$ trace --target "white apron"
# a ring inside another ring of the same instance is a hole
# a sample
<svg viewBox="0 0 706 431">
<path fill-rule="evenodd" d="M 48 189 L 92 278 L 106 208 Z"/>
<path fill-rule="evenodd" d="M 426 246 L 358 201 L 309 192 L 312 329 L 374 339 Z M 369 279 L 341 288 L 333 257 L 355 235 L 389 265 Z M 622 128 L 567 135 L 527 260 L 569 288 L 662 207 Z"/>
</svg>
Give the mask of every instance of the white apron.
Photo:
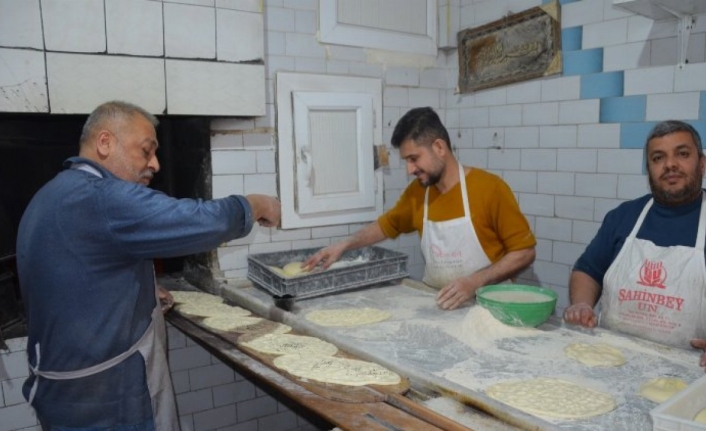
<svg viewBox="0 0 706 431">
<path fill-rule="evenodd" d="M 646 205 L 621 250 L 604 277 L 604 287 L 600 302 L 601 308 L 600 322 L 602 326 L 664 344 L 682 348 L 689 348 L 691 338 L 703 338 L 706 333 L 706 323 L 702 311 L 706 293 L 706 263 L 704 257 L 704 247 L 706 232 L 706 195 L 703 195 L 695 247 L 680 246 L 660 247 L 650 241 L 635 238 L 653 202 L 652 198 Z"/>
<path fill-rule="evenodd" d="M 426 189 L 424 205 L 423 230 L 421 241 L 421 250 L 426 262 L 423 281 L 428 285 L 438 288 L 442 288 L 454 279 L 469 275 L 491 264 L 478 239 L 471 220 L 464 167 L 458 162 L 460 188 L 462 193 L 464 217 L 440 222 L 428 221 L 428 196 L 430 186 Z"/>
</svg>

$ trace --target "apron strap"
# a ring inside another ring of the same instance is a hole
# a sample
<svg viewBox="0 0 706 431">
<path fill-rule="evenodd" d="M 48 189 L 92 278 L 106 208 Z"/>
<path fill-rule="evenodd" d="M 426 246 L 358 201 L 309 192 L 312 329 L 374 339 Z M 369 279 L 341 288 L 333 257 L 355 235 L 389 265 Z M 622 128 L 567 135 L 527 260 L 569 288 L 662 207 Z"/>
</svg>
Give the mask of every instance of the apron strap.
<svg viewBox="0 0 706 431">
<path fill-rule="evenodd" d="M 700 215 L 696 241 L 695 248 L 703 253 L 706 241 L 706 212 L 705 208 L 704 201 L 706 201 L 706 194 L 702 193 L 702 202 L 700 211 Z"/>
<path fill-rule="evenodd" d="M 644 207 L 633 228 L 629 235 L 626 239 L 635 239 L 640 228 L 650 208 L 651 208 L 655 199 L 651 198 Z"/>
<path fill-rule="evenodd" d="M 464 218 L 470 219 L 470 215 L 469 202 L 465 178 L 465 172 L 463 166 L 460 161 L 457 161 L 459 173 L 459 185 L 461 189 L 464 212 Z M 426 186 L 423 214 L 423 221 L 426 221 L 428 218 L 428 198 L 430 186 Z"/>
</svg>

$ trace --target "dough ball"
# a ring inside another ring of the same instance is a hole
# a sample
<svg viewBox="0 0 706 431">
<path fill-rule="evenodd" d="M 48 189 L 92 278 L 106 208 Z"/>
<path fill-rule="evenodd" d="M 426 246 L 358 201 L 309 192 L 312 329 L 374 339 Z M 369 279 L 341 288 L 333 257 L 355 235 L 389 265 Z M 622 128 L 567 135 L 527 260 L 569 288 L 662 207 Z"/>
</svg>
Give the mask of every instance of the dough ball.
<svg viewBox="0 0 706 431">
<path fill-rule="evenodd" d="M 665 401 L 675 394 L 687 387 L 687 383 L 681 379 L 672 377 L 659 377 L 651 380 L 643 384 L 640 389 L 638 394 L 644 398 L 657 403 L 661 403 Z"/>
<path fill-rule="evenodd" d="M 705 408 L 698 412 L 694 418 L 694 421 L 701 424 L 706 424 L 706 408 Z"/>
<path fill-rule="evenodd" d="M 289 276 L 296 276 L 306 272 L 301 266 L 303 262 L 299 261 L 294 261 L 296 262 L 292 262 L 288 263 L 282 268 L 283 272 Z"/>
<path fill-rule="evenodd" d="M 269 269 L 278 275 L 283 277 L 287 277 L 289 276 L 282 268 L 275 266 L 268 266 Z"/>
</svg>

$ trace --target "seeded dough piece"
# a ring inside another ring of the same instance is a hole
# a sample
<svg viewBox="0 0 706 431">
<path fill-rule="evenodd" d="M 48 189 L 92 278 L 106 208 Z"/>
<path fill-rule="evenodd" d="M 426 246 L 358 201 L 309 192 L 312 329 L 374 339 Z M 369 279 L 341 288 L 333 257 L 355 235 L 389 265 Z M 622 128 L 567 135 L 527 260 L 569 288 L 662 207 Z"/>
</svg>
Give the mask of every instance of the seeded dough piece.
<svg viewBox="0 0 706 431">
<path fill-rule="evenodd" d="M 657 403 L 662 403 L 674 395 L 688 386 L 686 382 L 681 379 L 673 377 L 660 377 L 648 381 L 640 387 L 638 394 L 644 398 Z"/>
<path fill-rule="evenodd" d="M 487 395 L 504 403 L 533 415 L 548 418 L 571 419 L 584 419 L 608 413 L 617 407 L 614 398 L 609 394 L 601 392 L 564 380 L 553 378 L 536 378 L 534 379 L 511 382 L 503 382 L 493 385 L 486 390 Z"/>
<path fill-rule="evenodd" d="M 595 344 L 577 343 L 573 343 L 564 348 L 566 356 L 591 367 L 614 367 L 622 365 L 626 362 L 625 358 L 620 350 L 607 344 L 599 343 Z"/>
<path fill-rule="evenodd" d="M 314 354 L 331 356 L 339 351 L 335 345 L 314 337 L 290 334 L 267 334 L 242 343 L 245 346 L 263 353 L 283 355 L 281 354 L 296 354 L 307 355 Z"/>
<path fill-rule="evenodd" d="M 169 292 L 172 296 L 175 303 L 221 303 L 224 301 L 222 297 L 214 295 L 208 293 L 191 291 L 180 291 L 174 290 Z"/>
<path fill-rule="evenodd" d="M 275 366 L 296 376 L 326 383 L 354 386 L 361 386 L 369 384 L 386 385 L 394 385 L 400 383 L 401 379 L 399 375 L 377 364 L 359 360 L 330 356 L 310 354 L 302 355 L 289 354 L 275 358 L 273 362 Z"/>
<path fill-rule="evenodd" d="M 260 318 L 248 316 L 240 316 L 221 315 L 205 318 L 201 323 L 209 328 L 227 332 L 237 332 L 243 334 L 251 334 L 286 333 L 291 331 L 291 327 L 280 323 Z"/>
<path fill-rule="evenodd" d="M 337 309 L 315 310 L 305 315 L 306 319 L 321 326 L 355 326 L 375 323 L 389 319 L 392 315 L 390 312 L 374 308 L 353 308 Z"/>
<path fill-rule="evenodd" d="M 223 314 L 204 318 L 202 322 L 203 325 L 210 328 L 222 331 L 232 331 L 238 328 L 256 324 L 262 321 L 262 318 L 248 316 L 230 315 Z"/>
<path fill-rule="evenodd" d="M 240 307 L 227 305 L 222 303 L 207 303 L 187 303 L 178 305 L 174 308 L 179 312 L 188 316 L 197 317 L 208 317 L 222 315 L 232 315 L 245 316 L 250 315 L 250 312 Z"/>
</svg>

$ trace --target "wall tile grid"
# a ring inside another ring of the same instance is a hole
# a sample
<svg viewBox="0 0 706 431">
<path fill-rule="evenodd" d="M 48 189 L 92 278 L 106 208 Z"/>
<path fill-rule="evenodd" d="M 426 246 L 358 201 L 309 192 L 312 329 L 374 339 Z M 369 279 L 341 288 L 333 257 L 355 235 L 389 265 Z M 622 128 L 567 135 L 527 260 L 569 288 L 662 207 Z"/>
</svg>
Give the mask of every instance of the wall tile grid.
<svg viewBox="0 0 706 431">
<path fill-rule="evenodd" d="M 166 113 L 180 115 L 261 115 L 264 110 L 263 28 L 264 22 L 259 0 L 193 0 L 163 1 L 78 0 L 71 2 L 56 0 L 0 0 L 0 111 L 19 112 L 88 113 L 98 104 L 106 100 L 127 98 L 156 114 Z"/>
<path fill-rule="evenodd" d="M 568 274 L 574 261 L 596 232 L 605 213 L 624 200 L 635 198 L 649 191 L 644 174 L 642 151 L 647 133 L 659 121 L 672 118 L 686 120 L 706 137 L 706 70 L 704 46 L 706 37 L 706 17 L 699 16 L 692 32 L 687 53 L 690 63 L 681 67 L 676 66 L 677 21 L 654 21 L 614 7 L 611 0 L 561 0 L 563 71 L 561 75 L 464 96 L 447 105 L 449 111 L 458 105 L 460 126 L 473 128 L 473 147 L 487 151 L 487 156 L 459 152 L 466 163 L 487 168 L 503 176 L 517 194 L 522 210 L 529 218 L 542 250 L 532 268 L 521 275 L 519 280 L 554 288 L 560 293 L 557 312 L 561 312 L 567 303 Z M 479 25 L 477 9 L 484 3 L 462 3 L 462 29 Z M 507 151 L 509 147 L 520 148 L 520 170 L 514 167 L 515 153 Z M 500 143 L 482 137 L 484 128 L 493 128 L 493 137 L 500 137 Z M 506 91 L 505 102 L 497 96 Z M 538 128 L 539 137 L 532 131 L 529 127 Z"/>
</svg>

